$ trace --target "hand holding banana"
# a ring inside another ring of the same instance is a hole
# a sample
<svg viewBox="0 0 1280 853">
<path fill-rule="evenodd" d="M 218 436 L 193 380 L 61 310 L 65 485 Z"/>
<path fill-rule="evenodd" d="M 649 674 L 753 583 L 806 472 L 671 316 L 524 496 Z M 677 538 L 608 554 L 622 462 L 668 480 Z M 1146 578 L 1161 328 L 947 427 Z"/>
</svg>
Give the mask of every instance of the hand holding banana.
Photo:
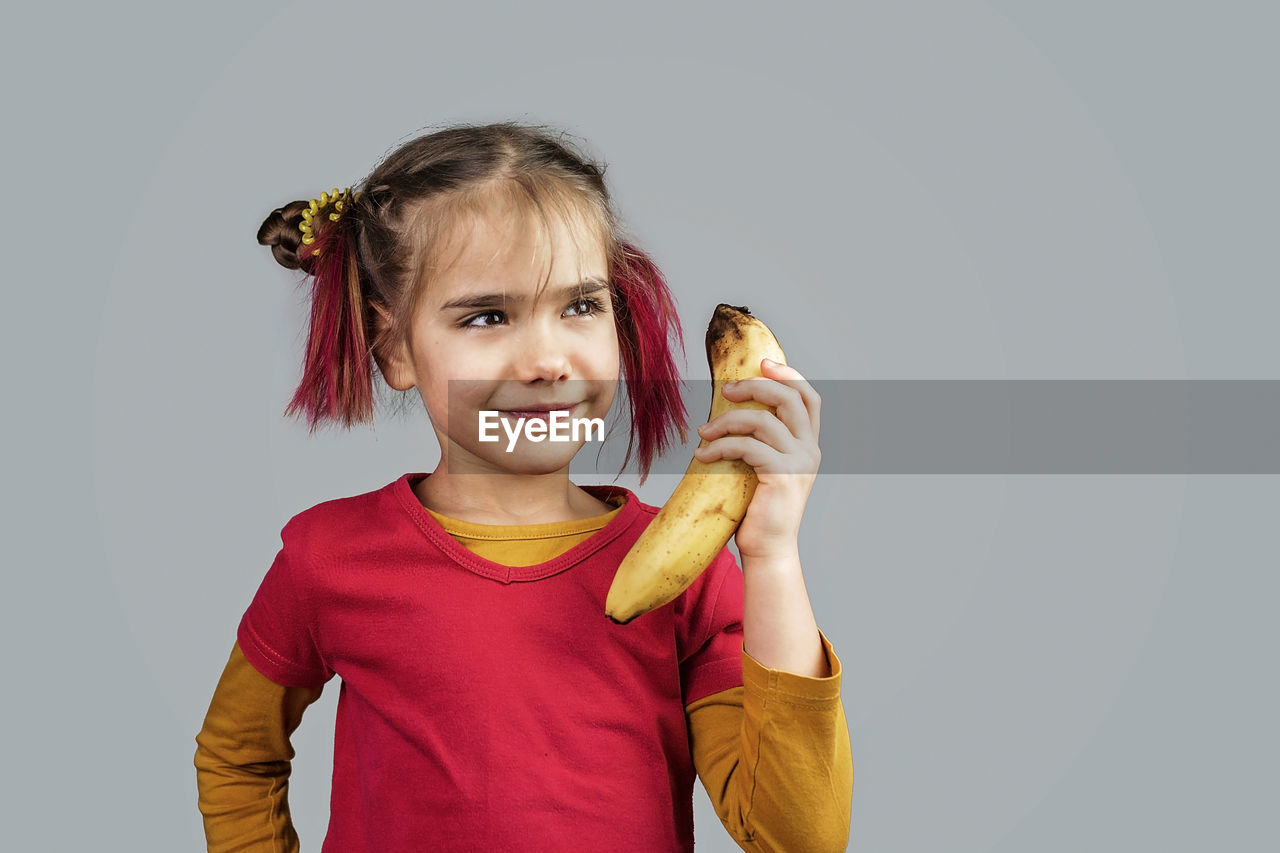
<svg viewBox="0 0 1280 853">
<path fill-rule="evenodd" d="M 744 308 L 720 304 L 708 328 L 706 344 L 713 381 L 710 421 L 698 429 L 702 441 L 678 487 L 620 564 L 606 601 L 606 614 L 621 625 L 672 600 L 689 587 L 734 535 L 743 561 L 795 554 L 802 514 L 820 462 L 818 443 L 820 397 L 799 372 L 785 364 L 785 357 L 769 329 Z"/>
</svg>

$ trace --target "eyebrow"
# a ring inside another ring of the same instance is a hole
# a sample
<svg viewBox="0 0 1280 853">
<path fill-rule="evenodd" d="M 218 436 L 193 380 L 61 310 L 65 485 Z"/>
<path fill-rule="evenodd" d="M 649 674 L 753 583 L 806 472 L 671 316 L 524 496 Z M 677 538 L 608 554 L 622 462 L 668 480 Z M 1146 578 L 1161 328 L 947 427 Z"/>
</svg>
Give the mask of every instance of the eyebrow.
<svg viewBox="0 0 1280 853">
<path fill-rule="evenodd" d="M 498 293 L 492 294 L 479 294 L 464 296 L 450 301 L 441 306 L 441 310 L 460 309 L 478 309 L 504 305 L 508 303 L 522 303 L 528 300 L 524 295 L 511 295 Z M 608 290 L 610 286 L 606 281 L 595 277 L 582 280 L 580 283 L 564 287 L 557 291 L 552 291 L 552 295 L 565 299 L 575 296 L 583 296 L 603 290 Z"/>
</svg>

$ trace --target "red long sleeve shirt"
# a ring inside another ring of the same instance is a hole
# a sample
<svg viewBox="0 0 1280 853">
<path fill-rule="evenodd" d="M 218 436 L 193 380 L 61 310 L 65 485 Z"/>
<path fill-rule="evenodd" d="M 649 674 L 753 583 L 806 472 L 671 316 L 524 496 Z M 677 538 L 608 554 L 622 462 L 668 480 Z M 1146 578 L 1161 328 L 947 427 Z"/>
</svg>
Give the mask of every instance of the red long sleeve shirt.
<svg viewBox="0 0 1280 853">
<path fill-rule="evenodd" d="M 411 491 L 416 475 L 407 475 L 377 492 L 318 505 L 291 520 L 282 534 L 284 544 L 241 624 L 239 649 L 256 670 L 285 692 L 258 689 L 281 724 L 267 737 L 278 745 L 332 674 L 341 674 L 331 814 L 324 850 L 568 849 L 657 850 L 691 850 L 694 754 L 689 725 L 696 707 L 707 720 L 728 720 L 742 732 L 742 706 L 740 685 L 749 660 L 741 651 L 741 575 L 727 549 L 679 600 L 621 627 L 603 617 L 604 598 L 617 563 L 655 512 L 623 488 L 585 487 L 598 497 L 621 505 L 561 553 L 533 565 L 511 566 L 484 559 L 447 532 Z M 823 788 L 839 792 L 848 740 L 839 703 L 839 665 L 831 651 L 831 679 L 787 678 L 815 683 L 826 696 L 789 704 L 775 674 L 760 668 L 777 705 L 809 713 L 824 705 Z M 707 765 L 723 766 L 755 749 L 752 766 L 777 760 L 761 750 L 758 728 L 753 743 L 708 745 Z M 287 810 L 278 771 L 266 797 L 274 806 L 273 834 L 286 836 Z M 752 798 L 721 816 L 749 842 Z M 848 832 L 847 803 L 830 811 Z"/>
</svg>

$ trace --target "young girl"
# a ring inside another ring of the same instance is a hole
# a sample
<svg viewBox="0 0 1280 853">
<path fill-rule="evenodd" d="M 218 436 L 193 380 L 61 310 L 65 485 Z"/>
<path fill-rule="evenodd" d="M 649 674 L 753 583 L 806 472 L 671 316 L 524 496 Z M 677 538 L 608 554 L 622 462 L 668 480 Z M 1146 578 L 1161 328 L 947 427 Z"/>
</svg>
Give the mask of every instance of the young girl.
<svg viewBox="0 0 1280 853">
<path fill-rule="evenodd" d="M 742 458 L 758 472 L 758 488 L 736 536 L 742 569 L 727 548 L 678 600 L 620 626 L 604 616 L 604 600 L 618 563 L 657 511 L 623 487 L 572 484 L 568 464 L 585 441 L 481 441 L 480 412 L 497 412 L 502 422 L 605 417 L 623 377 L 633 426 L 626 459 L 637 455 L 642 476 L 685 422 L 669 340 L 681 334 L 670 295 L 655 265 L 621 236 L 600 167 L 544 129 L 509 123 L 455 127 L 410 141 L 392 154 L 355 190 L 275 209 L 257 235 L 281 264 L 313 276 L 313 304 L 304 375 L 288 411 L 350 425 L 373 416 L 373 363 L 391 389 L 418 390 L 442 451 L 432 473 L 410 473 L 373 492 L 317 504 L 283 526 L 282 546 L 245 614 L 196 744 L 199 801 L 210 851 L 296 851 L 287 801 L 292 732 L 333 675 L 340 675 L 327 853 L 418 851 L 687 851 L 693 848 L 692 784 L 697 773 L 726 829 L 745 851 L 844 850 L 848 840 L 853 769 L 840 691 L 840 663 L 814 621 L 798 558 L 797 534 L 818 463 L 819 397 L 795 369 L 765 361 L 763 378 L 724 388 L 729 400 L 755 399 L 777 410 L 732 411 L 700 427 L 700 459 Z"/>
</svg>

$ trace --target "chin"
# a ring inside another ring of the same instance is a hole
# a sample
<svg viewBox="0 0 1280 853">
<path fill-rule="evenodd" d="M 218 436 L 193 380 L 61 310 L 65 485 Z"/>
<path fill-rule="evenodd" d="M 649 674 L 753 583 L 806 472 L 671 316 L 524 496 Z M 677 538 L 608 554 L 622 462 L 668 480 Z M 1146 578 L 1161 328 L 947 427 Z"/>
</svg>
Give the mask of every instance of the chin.
<svg viewBox="0 0 1280 853">
<path fill-rule="evenodd" d="M 527 474 L 548 474 L 557 472 L 567 468 L 576 456 L 576 450 L 567 453 L 563 448 L 558 448 L 553 452 L 541 452 L 537 449 L 526 451 L 519 447 L 510 454 L 503 453 L 504 459 L 497 460 L 498 464 L 516 473 Z"/>
<path fill-rule="evenodd" d="M 543 475 L 552 474 L 566 469 L 577 455 L 578 448 L 571 445 L 552 447 L 544 445 L 517 445 L 513 451 L 507 453 L 503 446 L 496 451 L 488 448 L 481 454 L 476 454 L 482 459 L 497 473 L 508 473 L 526 475 Z"/>
</svg>

